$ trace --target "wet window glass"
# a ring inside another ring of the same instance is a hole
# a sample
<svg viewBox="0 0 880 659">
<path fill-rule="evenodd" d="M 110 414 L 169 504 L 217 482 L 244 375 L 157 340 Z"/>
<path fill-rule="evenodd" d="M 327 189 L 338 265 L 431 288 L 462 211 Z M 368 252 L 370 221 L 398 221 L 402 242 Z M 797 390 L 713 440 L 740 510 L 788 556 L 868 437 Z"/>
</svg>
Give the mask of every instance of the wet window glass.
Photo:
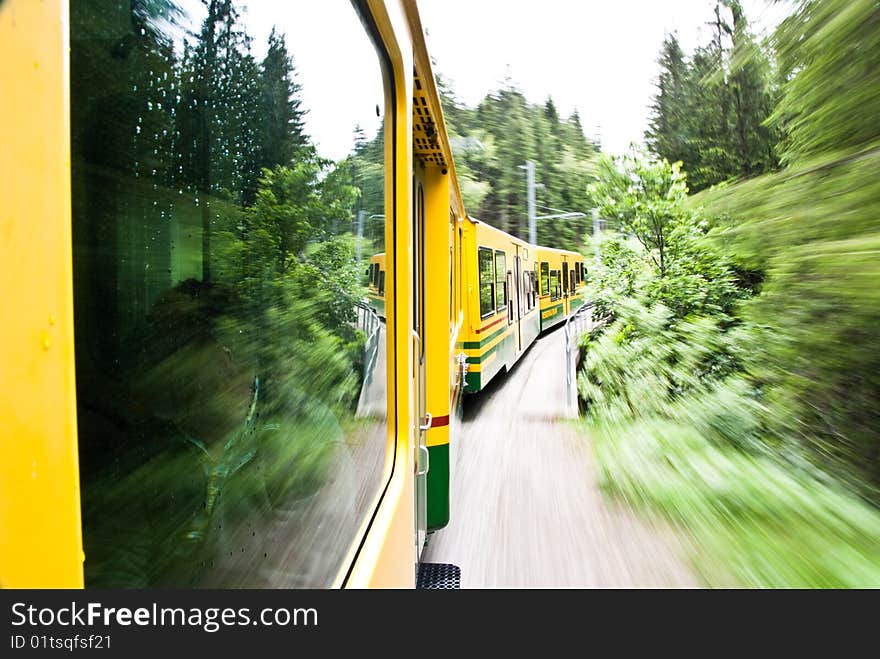
<svg viewBox="0 0 880 659">
<path fill-rule="evenodd" d="M 332 585 L 380 491 L 388 435 L 384 322 L 366 301 L 371 257 L 385 252 L 384 92 L 381 57 L 350 2 L 295 3 L 219 0 L 72 0 L 71 9 L 72 182 L 77 393 L 86 585 L 105 587 L 303 587 Z"/>
<path fill-rule="evenodd" d="M 479 248 L 478 252 L 480 284 L 480 312 L 482 317 L 494 313 L 495 307 L 495 280 L 493 254 L 491 250 L 486 248 Z"/>
</svg>

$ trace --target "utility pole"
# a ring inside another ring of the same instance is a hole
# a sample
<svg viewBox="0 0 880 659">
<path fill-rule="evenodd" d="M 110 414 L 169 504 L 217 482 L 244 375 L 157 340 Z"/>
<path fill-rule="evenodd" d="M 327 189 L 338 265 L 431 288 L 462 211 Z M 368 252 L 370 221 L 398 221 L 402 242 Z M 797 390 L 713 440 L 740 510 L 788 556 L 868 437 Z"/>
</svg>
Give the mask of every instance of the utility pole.
<svg viewBox="0 0 880 659">
<path fill-rule="evenodd" d="M 359 210 L 357 217 L 357 231 L 356 254 L 356 261 L 359 265 L 362 255 L 362 248 L 364 224 L 364 219 L 366 214 L 366 210 Z"/>
<path fill-rule="evenodd" d="M 529 242 L 534 245 L 537 244 L 536 225 L 536 196 L 535 173 L 535 162 L 528 160 L 525 164 L 525 168 L 527 176 L 527 198 Z"/>
<path fill-rule="evenodd" d="M 595 256 L 597 263 L 600 257 L 599 250 L 599 212 L 598 208 L 593 208 L 592 211 L 593 236 L 593 240 L 595 252 Z"/>
</svg>

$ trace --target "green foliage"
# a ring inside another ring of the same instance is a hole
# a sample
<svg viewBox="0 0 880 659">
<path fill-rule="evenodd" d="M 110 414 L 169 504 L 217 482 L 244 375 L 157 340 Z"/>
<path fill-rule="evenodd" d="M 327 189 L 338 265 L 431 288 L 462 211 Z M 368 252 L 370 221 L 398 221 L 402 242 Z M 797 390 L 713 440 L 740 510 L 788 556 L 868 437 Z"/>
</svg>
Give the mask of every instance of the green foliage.
<svg viewBox="0 0 880 659">
<path fill-rule="evenodd" d="M 776 431 L 791 437 L 793 442 L 811 448 L 811 454 L 856 489 L 875 499 L 880 476 L 877 457 L 880 443 L 876 405 L 880 387 L 874 325 L 880 314 L 880 271 L 877 267 L 880 242 L 876 221 L 880 187 L 876 175 L 880 160 L 876 152 L 857 157 L 831 158 L 700 197 L 698 201 L 722 218 L 711 235 L 728 246 L 746 267 L 764 269 L 766 277 L 761 296 L 744 310 L 744 318 L 769 329 L 767 340 L 755 345 L 751 353 L 752 370 L 765 382 Z"/>
<path fill-rule="evenodd" d="M 623 239 L 617 235 L 606 232 L 599 236 L 599 260 L 593 259 L 587 268 L 588 286 L 588 298 L 594 302 L 593 318 L 597 320 L 613 316 L 619 303 L 634 294 L 637 278 L 644 269 L 644 262 L 639 253 Z"/>
<path fill-rule="evenodd" d="M 603 488 L 635 505 L 659 511 L 688 532 L 694 546 L 693 561 L 708 585 L 763 587 L 877 587 L 880 583 L 880 552 L 875 541 L 880 529 L 880 513 L 810 461 L 777 431 L 790 427 L 790 417 L 776 418 L 778 408 L 760 378 L 751 373 L 751 350 L 772 338 L 772 332 L 746 324 L 725 330 L 724 324 L 708 316 L 677 320 L 669 309 L 657 303 L 649 308 L 631 299 L 619 305 L 617 320 L 586 344 L 585 364 L 578 378 L 578 389 L 587 408 Z"/>
<path fill-rule="evenodd" d="M 595 453 L 600 464 L 600 482 L 606 490 L 636 506 L 658 511 L 688 533 L 693 544 L 692 561 L 707 586 L 771 588 L 880 588 L 880 552 L 875 538 L 880 537 L 880 516 L 875 509 L 822 476 L 803 469 L 794 469 L 765 454 L 746 451 L 713 438 L 731 436 L 740 439 L 755 431 L 754 413 L 737 381 L 690 402 L 685 410 L 668 410 L 675 419 L 648 417 L 622 424 L 609 419 L 591 427 Z M 719 429 L 707 432 L 707 423 Z"/>
<path fill-rule="evenodd" d="M 782 172 L 702 194 L 694 201 L 718 217 L 712 236 L 718 244 L 724 244 L 745 269 L 763 270 L 766 277 L 759 297 L 743 311 L 744 318 L 767 329 L 766 338 L 750 351 L 749 367 L 766 391 L 769 427 L 793 446 L 807 449 L 807 454 L 854 490 L 874 501 L 880 501 L 880 437 L 876 403 L 880 390 L 874 325 L 880 314 L 880 271 L 877 266 L 880 243 L 877 220 L 880 197 L 878 138 L 874 109 L 880 90 L 880 80 L 866 73 L 875 67 L 880 28 L 876 3 L 831 1 L 821 3 L 804 0 L 774 36 L 786 80 L 774 119 L 788 126 L 790 137 L 783 152 L 787 168 Z"/>
<path fill-rule="evenodd" d="M 709 391 L 721 379 L 735 372 L 738 368 L 742 337 L 740 332 L 723 332 L 718 320 L 707 317 L 677 318 L 669 308 L 661 304 L 648 307 L 633 298 L 619 302 L 616 320 L 588 345 L 583 368 L 578 378 L 579 392 L 592 419 L 632 419 L 640 416 L 665 415 L 670 407 L 682 398 Z"/>
<path fill-rule="evenodd" d="M 599 210 L 600 215 L 610 221 L 622 231 L 633 235 L 643 245 L 646 253 L 655 264 L 661 278 L 667 275 L 668 261 L 676 248 L 681 224 L 688 219 L 683 204 L 687 192 L 686 179 L 680 168 L 680 163 L 671 164 L 666 160 L 654 161 L 637 152 L 632 152 L 621 157 L 605 157 L 600 160 L 596 183 L 591 184 L 590 191 Z"/>
<path fill-rule="evenodd" d="M 677 226 L 673 235 L 673 250 L 667 263 L 666 276 L 652 280 L 647 287 L 647 300 L 661 302 L 670 308 L 677 318 L 692 315 L 733 315 L 735 303 L 751 295 L 751 291 L 742 287 L 735 277 L 732 260 L 722 254 L 703 238 L 706 221 L 696 221 L 694 216 L 686 216 L 686 220 Z"/>
<path fill-rule="evenodd" d="M 794 164 L 802 159 L 841 150 L 859 150 L 880 140 L 880 128 L 876 119 L 880 111 L 880 98 L 877 72 L 880 68 L 880 7 L 871 0 L 800 0 L 795 12 L 780 25 L 773 39 L 779 56 L 781 72 L 784 80 L 781 99 L 773 114 L 772 120 L 789 131 L 782 152 L 784 163 Z"/>
<path fill-rule="evenodd" d="M 589 417 L 606 487 L 633 502 L 657 509 L 690 532 L 698 545 L 697 562 L 710 585 L 859 587 L 880 585 L 879 515 L 874 505 L 880 500 L 880 420 L 876 408 L 880 384 L 874 325 L 880 316 L 880 235 L 877 222 L 880 160 L 872 101 L 878 99 L 878 79 L 865 73 L 874 69 L 879 31 L 875 3 L 805 2 L 775 35 L 785 80 L 772 122 L 775 133 L 789 132 L 782 149 L 786 169 L 740 183 L 718 186 L 689 201 L 664 237 L 669 255 L 665 276 L 650 271 L 595 281 L 603 292 L 632 291 L 614 300 L 614 321 L 581 344 L 586 353 L 577 384 Z M 694 141 L 671 139 L 672 114 L 681 64 L 672 42 L 665 45 L 666 69 L 651 138 L 654 149 L 678 149 L 696 189 L 729 178 L 766 172 L 774 158 L 761 159 L 768 123 L 740 110 L 761 108 L 773 72 L 746 35 L 741 9 L 730 1 L 735 26 L 726 26 L 718 11 L 714 45 L 696 52 L 688 66 L 699 74 L 703 108 L 693 106 Z M 628 198 L 632 175 L 619 177 L 606 208 L 624 207 L 614 216 L 630 227 L 627 217 L 641 216 L 641 227 L 650 226 L 651 213 Z M 725 34 L 734 41 L 729 60 L 723 58 Z M 699 158 L 687 152 L 687 145 L 699 145 Z M 657 241 L 642 244 L 657 252 Z"/>
</svg>

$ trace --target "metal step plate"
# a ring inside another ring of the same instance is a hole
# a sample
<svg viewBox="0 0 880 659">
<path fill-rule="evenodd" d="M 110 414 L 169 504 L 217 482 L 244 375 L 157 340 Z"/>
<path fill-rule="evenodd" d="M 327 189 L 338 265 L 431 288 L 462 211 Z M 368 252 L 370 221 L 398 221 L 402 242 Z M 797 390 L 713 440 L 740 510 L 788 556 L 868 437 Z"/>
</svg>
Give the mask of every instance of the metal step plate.
<svg viewBox="0 0 880 659">
<path fill-rule="evenodd" d="M 461 573 L 459 567 L 453 564 L 439 563 L 420 563 L 419 568 L 416 589 L 459 589 Z"/>
</svg>

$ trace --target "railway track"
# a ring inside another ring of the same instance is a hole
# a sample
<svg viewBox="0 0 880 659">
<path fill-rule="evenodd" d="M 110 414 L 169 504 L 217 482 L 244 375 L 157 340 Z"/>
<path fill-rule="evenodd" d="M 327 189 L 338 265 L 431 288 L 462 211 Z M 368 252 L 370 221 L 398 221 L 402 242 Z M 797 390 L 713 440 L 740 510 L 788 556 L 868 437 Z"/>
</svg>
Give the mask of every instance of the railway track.
<svg viewBox="0 0 880 659">
<path fill-rule="evenodd" d="M 626 509 L 607 501 L 598 488 L 588 440 L 571 421 L 571 405 L 564 374 L 566 356 L 564 331 L 560 328 L 540 338 L 510 372 L 492 382 L 484 392 L 466 399 L 462 428 L 452 455 L 451 521 L 447 527 L 431 535 L 422 561 L 455 564 L 461 568 L 461 587 L 586 587 L 696 587 L 698 582 L 681 558 L 681 548 L 669 530 L 651 526 Z"/>
</svg>

